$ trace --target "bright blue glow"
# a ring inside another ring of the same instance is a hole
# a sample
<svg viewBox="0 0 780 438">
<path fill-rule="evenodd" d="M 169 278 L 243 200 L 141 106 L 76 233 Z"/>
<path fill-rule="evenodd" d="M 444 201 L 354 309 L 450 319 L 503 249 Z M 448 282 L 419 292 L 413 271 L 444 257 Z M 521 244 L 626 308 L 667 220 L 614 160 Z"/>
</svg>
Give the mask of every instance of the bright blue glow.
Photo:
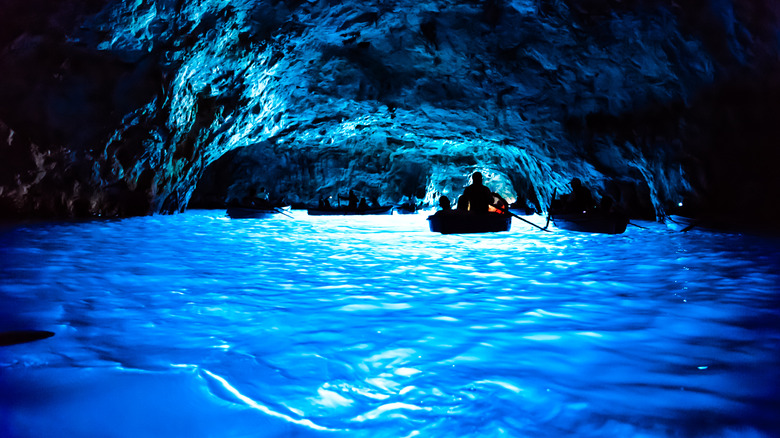
<svg viewBox="0 0 780 438">
<path fill-rule="evenodd" d="M 424 215 L 345 218 L 308 216 L 294 211 L 294 219 L 228 220 L 222 212 L 193 211 L 179 215 L 77 223 L 47 223 L 8 227 L 0 231 L 0 330 L 31 328 L 55 331 L 55 337 L 0 349 L 0 431 L 12 431 L 11 436 L 156 436 L 528 436 L 733 436 L 734 432 L 767 437 L 778 422 L 774 408 L 780 399 L 770 383 L 778 381 L 780 334 L 778 327 L 778 241 L 693 230 L 678 234 L 651 222 L 616 236 L 561 232 L 543 233 L 516 220 L 510 233 L 442 236 L 428 231 Z"/>
</svg>

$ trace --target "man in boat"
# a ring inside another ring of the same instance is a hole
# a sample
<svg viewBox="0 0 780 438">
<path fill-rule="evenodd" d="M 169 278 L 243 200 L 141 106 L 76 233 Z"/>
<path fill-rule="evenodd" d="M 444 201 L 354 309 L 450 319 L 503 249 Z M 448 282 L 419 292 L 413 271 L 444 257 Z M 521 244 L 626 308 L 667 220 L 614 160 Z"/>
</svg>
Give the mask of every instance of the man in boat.
<svg viewBox="0 0 780 438">
<path fill-rule="evenodd" d="M 359 200 L 357 196 L 354 191 L 355 190 L 351 190 L 350 189 L 348 197 L 343 197 L 343 196 L 339 194 L 338 197 L 340 199 L 344 199 L 348 200 L 348 204 L 347 208 L 353 210 L 358 208 L 358 204 Z"/>
<path fill-rule="evenodd" d="M 263 186 L 258 194 L 257 190 L 253 187 L 250 187 L 246 196 L 242 199 L 241 204 L 242 207 L 250 208 L 267 209 L 272 207 L 268 199 L 268 194 Z"/>
<path fill-rule="evenodd" d="M 269 195 L 265 188 L 266 187 L 261 187 L 259 192 L 253 202 L 256 208 L 264 208 L 268 209 L 273 207 L 272 203 L 269 200 Z"/>
<path fill-rule="evenodd" d="M 579 213 L 592 212 L 595 207 L 595 201 L 589 189 L 582 185 L 581 179 L 575 177 L 571 180 L 570 184 L 572 191 L 566 198 L 563 207 L 565 212 L 570 213 Z"/>
<path fill-rule="evenodd" d="M 463 194 L 458 201 L 458 209 L 474 213 L 489 213 L 489 208 L 493 202 L 493 194 L 491 190 L 483 184 L 483 177 L 480 171 L 472 173 L 472 184 L 465 188 Z"/>
</svg>

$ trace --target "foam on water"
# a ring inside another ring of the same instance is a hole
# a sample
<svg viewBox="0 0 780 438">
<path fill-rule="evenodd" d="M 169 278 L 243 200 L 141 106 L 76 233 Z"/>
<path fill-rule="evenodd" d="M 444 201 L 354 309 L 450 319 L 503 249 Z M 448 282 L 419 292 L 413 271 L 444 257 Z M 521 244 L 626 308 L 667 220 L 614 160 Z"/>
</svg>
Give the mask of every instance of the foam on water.
<svg viewBox="0 0 780 438">
<path fill-rule="evenodd" d="M 0 348 L 0 435 L 15 437 L 62 436 L 371 436 L 771 436 L 779 430 L 778 409 L 780 243 L 775 239 L 697 231 L 674 233 L 655 223 L 616 236 L 541 232 L 516 220 L 510 233 L 442 236 L 428 231 L 424 215 L 368 217 L 310 217 L 294 211 L 294 219 L 230 220 L 218 211 L 192 211 L 184 214 L 103 221 L 6 225 L 0 232 L 0 330 L 37 329 L 55 331 L 54 338 Z"/>
</svg>

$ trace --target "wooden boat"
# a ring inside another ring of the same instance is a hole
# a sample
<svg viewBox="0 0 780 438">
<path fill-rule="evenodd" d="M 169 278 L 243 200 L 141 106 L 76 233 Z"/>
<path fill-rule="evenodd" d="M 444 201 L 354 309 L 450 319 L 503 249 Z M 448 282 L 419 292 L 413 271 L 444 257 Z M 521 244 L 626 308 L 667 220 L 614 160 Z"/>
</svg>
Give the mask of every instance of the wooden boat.
<svg viewBox="0 0 780 438">
<path fill-rule="evenodd" d="M 290 206 L 261 208 L 253 207 L 243 207 L 233 206 L 227 208 L 227 216 L 234 219 L 261 218 L 265 218 L 275 216 L 282 214 L 287 214 L 290 210 Z"/>
<path fill-rule="evenodd" d="M 629 222 L 628 218 L 622 215 L 607 215 L 595 213 L 570 213 L 568 214 L 551 214 L 552 220 L 554 224 L 557 228 L 573 231 L 582 232 L 612 234 L 620 234 L 624 232 Z"/>
<path fill-rule="evenodd" d="M 664 218 L 664 222 L 667 227 L 671 230 L 676 231 L 687 231 L 701 224 L 698 219 L 676 215 L 669 215 Z"/>
<path fill-rule="evenodd" d="M 399 214 L 413 214 L 418 213 L 419 210 L 416 205 L 406 203 L 396 206 L 395 207 L 395 212 Z"/>
<path fill-rule="evenodd" d="M 318 208 L 311 208 L 307 210 L 307 214 L 315 216 L 328 215 L 385 215 L 392 214 L 393 210 L 393 206 L 378 206 L 380 207 L 359 208 L 337 207 L 324 209 Z"/>
<path fill-rule="evenodd" d="M 439 232 L 443 234 L 478 233 L 510 231 L 511 223 L 512 216 L 507 214 L 491 213 L 479 214 L 457 211 L 440 211 L 428 217 L 429 224 L 431 232 Z"/>
</svg>

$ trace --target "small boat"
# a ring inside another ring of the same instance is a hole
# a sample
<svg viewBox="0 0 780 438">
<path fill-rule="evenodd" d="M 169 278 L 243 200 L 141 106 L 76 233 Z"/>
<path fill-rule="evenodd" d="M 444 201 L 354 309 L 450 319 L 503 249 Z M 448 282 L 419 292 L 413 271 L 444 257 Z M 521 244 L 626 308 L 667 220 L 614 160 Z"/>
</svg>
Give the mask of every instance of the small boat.
<svg viewBox="0 0 780 438">
<path fill-rule="evenodd" d="M 287 215 L 291 208 L 290 206 L 261 208 L 253 207 L 243 207 L 233 206 L 227 208 L 227 216 L 233 219 L 261 218 L 265 218 L 280 215 Z"/>
<path fill-rule="evenodd" d="M 596 213 L 571 213 L 567 214 L 551 214 L 552 220 L 556 227 L 565 230 L 582 232 L 612 234 L 620 234 L 624 232 L 629 222 L 628 218 L 622 215 L 607 215 Z"/>
<path fill-rule="evenodd" d="M 399 214 L 413 214 L 418 213 L 419 210 L 416 205 L 407 203 L 406 203 L 396 206 L 395 207 L 395 212 Z"/>
<path fill-rule="evenodd" d="M 384 206 L 364 208 L 335 207 L 323 209 L 321 208 L 311 208 L 307 210 L 308 214 L 313 216 L 330 215 L 388 215 L 393 213 L 393 205 L 389 206 Z"/>
<path fill-rule="evenodd" d="M 431 232 L 439 232 L 443 234 L 477 233 L 496 232 L 510 231 L 512 216 L 507 214 L 493 213 L 477 214 L 459 211 L 440 211 L 428 217 L 429 224 Z"/>
<path fill-rule="evenodd" d="M 699 225 L 700 221 L 693 218 L 676 215 L 669 215 L 664 217 L 664 222 L 667 227 L 671 230 L 676 231 L 687 231 Z"/>
</svg>

